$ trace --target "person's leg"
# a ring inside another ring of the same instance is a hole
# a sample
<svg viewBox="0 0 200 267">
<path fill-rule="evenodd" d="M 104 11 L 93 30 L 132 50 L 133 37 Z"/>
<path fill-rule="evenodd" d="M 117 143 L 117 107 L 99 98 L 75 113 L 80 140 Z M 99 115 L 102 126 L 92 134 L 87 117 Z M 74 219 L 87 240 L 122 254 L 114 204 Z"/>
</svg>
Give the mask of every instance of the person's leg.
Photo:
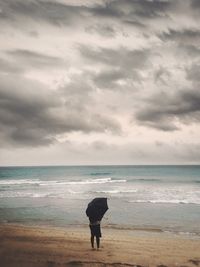
<svg viewBox="0 0 200 267">
<path fill-rule="evenodd" d="M 91 245 L 93 249 L 94 247 L 94 236 L 91 236 Z"/>
<path fill-rule="evenodd" d="M 96 237 L 97 250 L 98 249 L 100 248 L 100 237 Z"/>
</svg>

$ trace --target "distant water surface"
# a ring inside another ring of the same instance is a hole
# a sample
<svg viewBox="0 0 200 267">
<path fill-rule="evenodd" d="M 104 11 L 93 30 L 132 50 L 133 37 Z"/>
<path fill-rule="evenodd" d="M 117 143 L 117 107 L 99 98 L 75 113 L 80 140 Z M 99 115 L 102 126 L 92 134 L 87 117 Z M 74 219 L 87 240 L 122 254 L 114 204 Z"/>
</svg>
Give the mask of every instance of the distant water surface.
<svg viewBox="0 0 200 267">
<path fill-rule="evenodd" d="M 104 225 L 110 227 L 138 229 L 149 229 L 159 231 L 167 231 L 179 233 L 187 233 L 200 235 L 200 166 L 55 166 L 47 167 L 0 167 L 0 223 L 5 222 L 31 224 L 44 224 L 60 226 L 73 225 L 80 225 L 88 223 L 85 211 L 88 202 L 95 197 L 108 197 L 109 209 L 103 221 Z"/>
</svg>

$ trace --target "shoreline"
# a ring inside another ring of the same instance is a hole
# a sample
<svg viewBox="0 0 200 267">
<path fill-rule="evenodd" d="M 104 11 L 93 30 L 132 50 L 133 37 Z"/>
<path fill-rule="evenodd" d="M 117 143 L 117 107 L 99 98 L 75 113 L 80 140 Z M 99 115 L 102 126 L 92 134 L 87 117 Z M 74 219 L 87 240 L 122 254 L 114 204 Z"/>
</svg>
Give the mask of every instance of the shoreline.
<svg viewBox="0 0 200 267">
<path fill-rule="evenodd" d="M 176 230 L 168 229 L 164 229 L 157 227 L 145 227 L 125 225 L 113 224 L 102 223 L 101 225 L 102 229 L 111 230 L 130 232 L 135 234 L 135 235 L 139 234 L 140 235 L 158 235 L 172 237 L 181 237 L 189 239 L 199 239 L 200 241 L 200 234 L 199 232 L 195 232 Z M 0 227 L 3 226 L 12 226 L 16 227 L 20 226 L 25 227 L 40 228 L 44 228 L 48 227 L 48 228 L 65 230 L 66 228 L 73 229 L 86 229 L 88 228 L 88 224 L 84 223 L 80 224 L 80 223 L 75 224 L 75 223 L 60 225 L 55 224 L 45 223 L 17 222 L 10 222 L 6 221 L 8 222 L 0 222 Z"/>
<path fill-rule="evenodd" d="M 200 243 L 199 239 L 186 238 L 182 236 L 151 233 L 144 232 L 141 234 L 136 231 L 102 228 L 103 237 L 101 240 L 101 247 L 100 251 L 92 251 L 90 247 L 90 239 L 89 228 L 80 226 L 76 227 L 72 226 L 63 228 L 57 227 L 17 225 L 5 224 L 0 224 L 0 261 L 2 267 L 8 267 L 12 266 L 17 267 L 42 267 L 47 266 L 51 267 L 60 266 L 81 266 L 85 267 L 92 266 L 96 267 L 101 266 L 113 266 L 117 267 L 128 266 L 142 266 L 140 267 L 153 266 L 159 267 L 164 266 L 183 266 L 194 267 L 200 265 L 200 257 L 199 253 Z"/>
</svg>

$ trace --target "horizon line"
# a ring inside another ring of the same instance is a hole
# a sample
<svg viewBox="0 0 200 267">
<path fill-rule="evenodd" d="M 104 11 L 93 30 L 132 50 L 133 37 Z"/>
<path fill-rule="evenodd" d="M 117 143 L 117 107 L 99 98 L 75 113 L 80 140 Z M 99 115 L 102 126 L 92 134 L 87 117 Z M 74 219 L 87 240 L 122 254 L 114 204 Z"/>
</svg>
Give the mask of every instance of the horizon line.
<svg viewBox="0 0 200 267">
<path fill-rule="evenodd" d="M 75 164 L 69 165 L 65 164 L 61 165 L 0 165 L 0 168 L 13 167 L 124 167 L 122 166 L 127 167 L 134 167 L 157 166 L 192 166 L 200 166 L 200 163 L 192 164 L 186 163 L 188 164 L 87 164 Z"/>
</svg>

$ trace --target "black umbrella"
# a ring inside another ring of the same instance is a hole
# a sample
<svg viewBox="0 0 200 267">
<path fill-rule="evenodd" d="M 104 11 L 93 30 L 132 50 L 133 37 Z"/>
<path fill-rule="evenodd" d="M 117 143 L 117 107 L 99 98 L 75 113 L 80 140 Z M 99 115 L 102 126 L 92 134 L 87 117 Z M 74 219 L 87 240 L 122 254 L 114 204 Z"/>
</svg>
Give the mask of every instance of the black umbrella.
<svg viewBox="0 0 200 267">
<path fill-rule="evenodd" d="M 89 217 L 90 221 L 101 221 L 105 213 L 108 209 L 107 200 L 107 198 L 94 198 L 88 205 L 88 206 L 86 210 L 86 215 Z"/>
</svg>

